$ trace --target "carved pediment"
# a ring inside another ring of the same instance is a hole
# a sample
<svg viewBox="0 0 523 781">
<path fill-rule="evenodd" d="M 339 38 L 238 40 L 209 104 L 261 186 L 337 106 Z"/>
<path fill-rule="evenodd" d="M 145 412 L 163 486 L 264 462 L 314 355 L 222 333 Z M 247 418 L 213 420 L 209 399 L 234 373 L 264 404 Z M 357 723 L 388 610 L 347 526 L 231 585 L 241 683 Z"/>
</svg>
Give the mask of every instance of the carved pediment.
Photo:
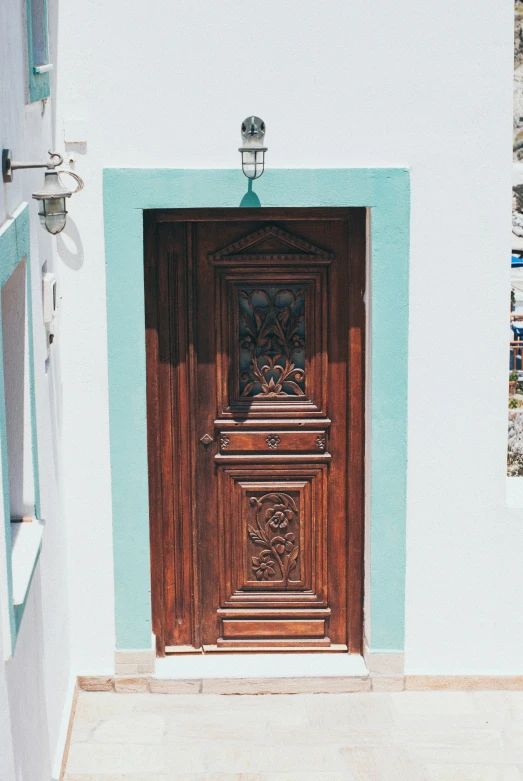
<svg viewBox="0 0 523 781">
<path fill-rule="evenodd" d="M 215 264 L 237 261 L 280 262 L 287 260 L 298 261 L 302 262 L 307 260 L 323 264 L 331 262 L 335 258 L 333 254 L 309 242 L 274 225 L 268 225 L 230 244 L 224 248 L 208 256 L 210 261 Z"/>
</svg>

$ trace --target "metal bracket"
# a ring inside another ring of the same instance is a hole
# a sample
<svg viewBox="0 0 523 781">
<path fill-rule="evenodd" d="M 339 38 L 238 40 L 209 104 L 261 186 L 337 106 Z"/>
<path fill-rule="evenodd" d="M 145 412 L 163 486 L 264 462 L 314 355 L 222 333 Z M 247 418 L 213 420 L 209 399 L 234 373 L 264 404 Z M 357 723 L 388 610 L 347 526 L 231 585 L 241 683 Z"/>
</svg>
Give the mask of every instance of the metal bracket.
<svg viewBox="0 0 523 781">
<path fill-rule="evenodd" d="M 13 161 L 12 157 L 12 153 L 10 149 L 2 149 L 2 174 L 4 183 L 9 183 L 13 181 L 13 171 L 19 169 L 24 169 L 45 168 L 49 170 L 53 170 L 63 163 L 63 157 L 57 153 L 53 152 L 49 149 L 50 160 L 43 162 L 34 162 L 22 163 Z"/>
</svg>

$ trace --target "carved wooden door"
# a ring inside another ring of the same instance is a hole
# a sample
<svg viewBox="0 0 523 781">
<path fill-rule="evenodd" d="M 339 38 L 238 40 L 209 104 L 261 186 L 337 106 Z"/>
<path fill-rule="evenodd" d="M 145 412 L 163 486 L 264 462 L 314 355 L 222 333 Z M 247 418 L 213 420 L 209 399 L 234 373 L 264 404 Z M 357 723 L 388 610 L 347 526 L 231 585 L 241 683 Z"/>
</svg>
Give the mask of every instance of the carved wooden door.
<svg viewBox="0 0 523 781">
<path fill-rule="evenodd" d="M 149 447 L 154 626 L 159 652 L 196 649 L 213 650 L 286 649 L 361 650 L 362 614 L 364 210 L 241 210 L 149 213 L 146 217 L 146 290 Z"/>
</svg>

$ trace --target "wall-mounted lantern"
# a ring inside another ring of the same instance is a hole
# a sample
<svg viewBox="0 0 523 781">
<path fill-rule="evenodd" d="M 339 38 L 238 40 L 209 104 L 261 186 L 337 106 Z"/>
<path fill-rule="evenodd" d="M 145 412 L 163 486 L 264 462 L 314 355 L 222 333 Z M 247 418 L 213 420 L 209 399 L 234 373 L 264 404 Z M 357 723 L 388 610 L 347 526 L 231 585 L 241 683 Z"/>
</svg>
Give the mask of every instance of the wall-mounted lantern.
<svg viewBox="0 0 523 781">
<path fill-rule="evenodd" d="M 40 202 L 39 216 L 42 224 L 51 234 L 59 234 L 65 226 L 67 214 L 66 199 L 83 188 L 84 184 L 82 179 L 72 171 L 59 171 L 55 169 L 63 163 L 63 157 L 56 153 L 49 151 L 50 160 L 39 163 L 22 163 L 13 161 L 10 150 L 4 149 L 2 153 L 2 173 L 4 182 L 13 182 L 13 171 L 19 169 L 46 168 L 44 184 L 41 190 L 33 193 L 32 197 Z M 60 174 L 66 174 L 73 177 L 77 183 L 76 190 L 71 190 L 63 185 L 59 179 Z"/>
<path fill-rule="evenodd" d="M 241 127 L 241 131 L 243 146 L 239 148 L 242 158 L 242 168 L 244 175 L 253 180 L 260 177 L 264 171 L 264 160 L 267 149 L 263 144 L 265 133 L 265 124 L 263 120 L 256 116 L 251 116 L 244 120 Z"/>
</svg>

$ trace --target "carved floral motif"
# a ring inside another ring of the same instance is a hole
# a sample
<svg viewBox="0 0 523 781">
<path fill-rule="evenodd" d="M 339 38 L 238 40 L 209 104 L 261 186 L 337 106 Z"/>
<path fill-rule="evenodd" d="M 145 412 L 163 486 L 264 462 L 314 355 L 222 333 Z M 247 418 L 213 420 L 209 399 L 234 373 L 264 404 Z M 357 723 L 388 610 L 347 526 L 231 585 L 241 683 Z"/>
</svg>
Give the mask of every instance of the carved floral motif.
<svg viewBox="0 0 523 781">
<path fill-rule="evenodd" d="M 227 449 L 230 443 L 230 438 L 224 433 L 223 432 L 220 436 L 220 448 L 223 450 Z"/>
<path fill-rule="evenodd" d="M 295 544 L 295 535 L 291 532 L 284 533 L 297 514 L 298 509 L 292 497 L 284 493 L 268 493 L 259 498 L 252 496 L 249 503 L 256 509 L 256 526 L 247 525 L 248 535 L 254 544 L 266 548 L 256 557 L 252 557 L 252 568 L 257 580 L 269 580 L 275 576 L 275 563 L 279 567 L 283 584 L 287 584 L 291 573 L 296 567 L 299 554 L 299 546 Z"/>
<path fill-rule="evenodd" d="M 266 438 L 266 443 L 270 449 L 277 449 L 281 441 L 280 437 L 276 434 L 269 434 Z"/>
<path fill-rule="evenodd" d="M 276 563 L 270 559 L 270 551 L 266 551 L 261 552 L 260 557 L 252 557 L 253 569 L 258 580 L 266 580 L 275 575 L 274 564 Z"/>
<path fill-rule="evenodd" d="M 281 288 L 243 290 L 239 290 L 240 332 L 240 389 L 242 397 L 305 396 L 305 290 L 299 289 Z"/>
<path fill-rule="evenodd" d="M 324 432 L 320 432 L 316 440 L 316 443 L 319 450 L 324 451 L 326 448 L 326 436 Z"/>
</svg>

